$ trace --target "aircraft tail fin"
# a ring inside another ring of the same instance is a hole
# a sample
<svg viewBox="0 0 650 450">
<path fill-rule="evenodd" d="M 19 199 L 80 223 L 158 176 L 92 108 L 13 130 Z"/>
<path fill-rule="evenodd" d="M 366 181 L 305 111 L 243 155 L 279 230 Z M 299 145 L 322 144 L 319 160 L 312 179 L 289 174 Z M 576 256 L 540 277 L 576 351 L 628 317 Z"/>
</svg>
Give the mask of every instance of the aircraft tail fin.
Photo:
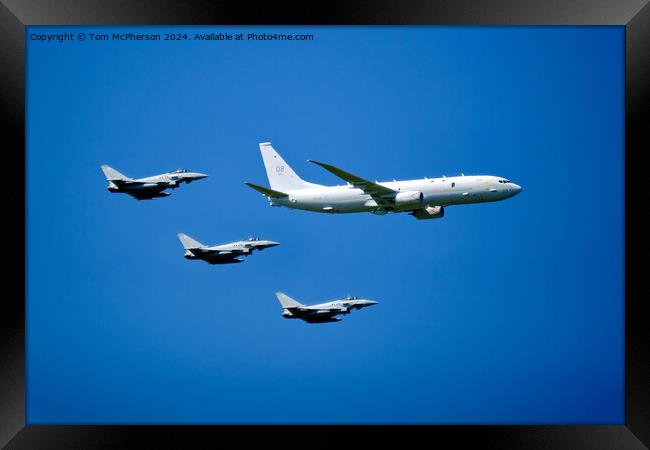
<svg viewBox="0 0 650 450">
<path fill-rule="evenodd" d="M 276 296 L 278 299 L 283 308 L 293 308 L 305 306 L 292 298 L 281 292 L 276 292 Z"/>
<path fill-rule="evenodd" d="M 178 233 L 177 235 L 182 244 L 185 249 L 194 249 L 204 247 L 204 245 L 196 240 L 183 233 Z"/>
<path fill-rule="evenodd" d="M 312 187 L 318 187 L 319 185 L 307 182 L 300 178 L 294 171 L 275 150 L 270 142 L 259 143 L 260 152 L 261 152 L 270 186 L 274 190 L 282 192 L 299 189 L 304 189 Z"/>
<path fill-rule="evenodd" d="M 104 163 L 101 167 L 101 168 L 106 177 L 107 181 L 120 181 L 129 180 L 131 179 L 113 168 L 105 164 Z"/>
</svg>

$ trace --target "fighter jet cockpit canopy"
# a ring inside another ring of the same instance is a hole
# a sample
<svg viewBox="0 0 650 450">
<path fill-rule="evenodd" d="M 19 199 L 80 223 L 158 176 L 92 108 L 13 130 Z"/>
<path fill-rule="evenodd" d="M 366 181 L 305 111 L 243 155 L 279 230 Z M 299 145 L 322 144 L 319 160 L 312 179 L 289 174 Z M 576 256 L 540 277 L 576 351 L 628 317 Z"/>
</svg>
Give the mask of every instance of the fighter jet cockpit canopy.
<svg viewBox="0 0 650 450">
<path fill-rule="evenodd" d="M 187 173 L 187 170 L 183 169 L 180 169 L 180 168 L 176 170 L 172 173 Z"/>
<path fill-rule="evenodd" d="M 257 237 L 250 236 L 246 239 L 244 240 L 248 241 L 259 241 L 259 238 Z"/>
<path fill-rule="evenodd" d="M 356 300 L 359 298 L 356 296 L 349 296 L 349 295 L 344 299 L 347 300 Z"/>
</svg>

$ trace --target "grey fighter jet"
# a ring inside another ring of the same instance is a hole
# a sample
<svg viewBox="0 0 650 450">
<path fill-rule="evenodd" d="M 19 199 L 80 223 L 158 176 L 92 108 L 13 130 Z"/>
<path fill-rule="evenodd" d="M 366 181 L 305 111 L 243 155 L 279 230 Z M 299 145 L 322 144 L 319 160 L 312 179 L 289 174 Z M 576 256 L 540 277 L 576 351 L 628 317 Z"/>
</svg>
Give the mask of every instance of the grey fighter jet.
<svg viewBox="0 0 650 450">
<path fill-rule="evenodd" d="M 277 241 L 261 240 L 257 238 L 251 237 L 245 240 L 209 247 L 204 245 L 183 233 L 178 233 L 178 237 L 185 249 L 184 257 L 187 259 L 200 259 L 205 261 L 210 264 L 225 264 L 240 263 L 244 261 L 246 256 L 250 255 L 255 250 L 261 250 L 279 245 Z"/>
<path fill-rule="evenodd" d="M 282 316 L 289 319 L 301 319 L 309 323 L 339 322 L 343 319 L 334 316 L 348 314 L 354 309 L 359 309 L 377 304 L 378 302 L 351 296 L 348 296 L 342 299 L 314 305 L 303 305 L 280 291 L 275 293 L 283 309 Z"/>
<path fill-rule="evenodd" d="M 172 194 L 163 191 L 169 188 L 174 189 L 178 187 L 184 182 L 188 184 L 195 180 L 199 180 L 207 177 L 208 175 L 196 172 L 190 172 L 181 169 L 171 172 L 144 178 L 135 179 L 129 178 L 108 165 L 104 164 L 101 168 L 105 175 L 108 182 L 108 191 L 115 193 L 125 193 L 139 200 L 148 200 L 160 197 L 166 197 Z"/>
</svg>

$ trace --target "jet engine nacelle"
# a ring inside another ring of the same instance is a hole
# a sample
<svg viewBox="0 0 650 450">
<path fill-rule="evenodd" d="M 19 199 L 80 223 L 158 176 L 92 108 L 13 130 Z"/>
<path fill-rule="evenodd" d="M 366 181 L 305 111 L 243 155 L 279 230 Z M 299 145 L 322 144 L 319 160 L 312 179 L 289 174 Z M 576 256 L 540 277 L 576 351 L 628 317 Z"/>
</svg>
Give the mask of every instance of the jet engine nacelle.
<svg viewBox="0 0 650 450">
<path fill-rule="evenodd" d="M 428 206 L 418 210 L 411 213 L 416 219 L 421 220 L 433 219 L 442 218 L 444 215 L 444 206 Z"/>
<path fill-rule="evenodd" d="M 400 192 L 396 195 L 394 199 L 395 205 L 397 210 L 407 210 L 419 208 L 422 206 L 424 196 L 422 192 L 418 191 L 408 191 L 404 192 Z"/>
</svg>

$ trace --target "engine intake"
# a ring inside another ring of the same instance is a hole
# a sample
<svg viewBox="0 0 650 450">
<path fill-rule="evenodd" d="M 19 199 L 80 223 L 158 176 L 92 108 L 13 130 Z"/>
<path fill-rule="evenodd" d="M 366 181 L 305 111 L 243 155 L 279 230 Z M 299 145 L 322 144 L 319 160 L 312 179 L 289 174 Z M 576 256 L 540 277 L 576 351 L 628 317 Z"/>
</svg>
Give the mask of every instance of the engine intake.
<svg viewBox="0 0 650 450">
<path fill-rule="evenodd" d="M 396 195 L 394 199 L 396 210 L 407 210 L 419 208 L 422 206 L 424 197 L 423 193 L 419 191 L 408 191 L 404 192 L 401 192 Z"/>
</svg>

